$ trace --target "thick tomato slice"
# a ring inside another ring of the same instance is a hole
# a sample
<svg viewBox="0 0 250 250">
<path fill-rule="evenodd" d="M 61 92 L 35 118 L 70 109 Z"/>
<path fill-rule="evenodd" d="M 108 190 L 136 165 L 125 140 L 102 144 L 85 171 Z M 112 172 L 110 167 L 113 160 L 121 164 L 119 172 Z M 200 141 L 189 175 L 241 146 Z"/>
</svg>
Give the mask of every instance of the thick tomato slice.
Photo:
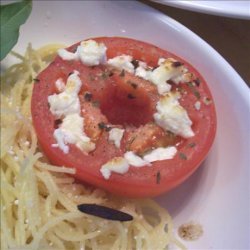
<svg viewBox="0 0 250 250">
<path fill-rule="evenodd" d="M 75 177 L 79 180 L 119 195 L 133 197 L 152 197 L 163 193 L 177 186 L 190 176 L 198 167 L 205 158 L 214 140 L 216 129 L 216 113 L 211 94 L 205 81 L 199 73 L 188 63 L 176 56 L 153 45 L 131 39 L 114 37 L 110 38 L 102 37 L 93 39 L 104 44 L 107 48 L 107 57 L 111 58 L 123 54 L 132 55 L 135 59 L 143 61 L 153 67 L 157 66 L 158 59 L 171 57 L 183 62 L 190 72 L 194 74 L 199 80 L 195 81 L 196 85 L 183 83 L 172 87 L 182 93 L 180 103 L 187 111 L 193 123 L 192 128 L 195 134 L 193 137 L 187 139 L 179 138 L 177 145 L 178 152 L 173 159 L 153 162 L 152 166 L 138 168 L 130 167 L 128 173 L 122 174 L 112 173 L 110 179 L 105 180 L 100 171 L 101 166 L 114 157 L 123 155 L 127 148 L 127 144 L 123 141 L 132 136 L 137 128 L 141 135 L 131 146 L 133 150 L 140 152 L 140 143 L 155 143 L 148 134 L 161 135 L 162 131 L 152 125 L 156 102 L 159 98 L 155 86 L 144 80 L 126 73 L 124 80 L 119 80 L 116 74 L 107 77 L 107 70 L 105 66 L 88 67 L 77 61 L 65 61 L 58 57 L 38 76 L 39 82 L 34 84 L 31 109 L 34 126 L 42 149 L 52 163 L 58 165 L 76 168 L 76 173 Z M 83 86 L 79 96 L 85 111 L 89 115 L 88 111 L 96 115 L 96 121 L 89 116 L 89 128 L 86 134 L 93 135 L 96 145 L 96 149 L 87 155 L 73 145 L 69 144 L 70 150 L 68 154 L 64 154 L 59 148 L 52 148 L 52 144 L 56 143 L 53 134 L 57 125 L 55 117 L 50 113 L 48 102 L 48 96 L 55 93 L 55 81 L 59 78 L 66 80 L 69 74 L 75 70 L 79 71 Z M 119 149 L 109 142 L 107 130 L 99 131 L 98 122 L 108 122 L 126 129 L 124 138 Z M 85 100 L 84 95 L 91 92 L 91 100 Z M 74 51 L 79 44 L 75 44 L 68 49 Z M 134 84 L 125 86 L 124 82 L 136 83 L 137 89 Z M 199 111 L 195 105 L 197 101 L 201 103 Z M 142 135 L 149 132 L 144 141 Z"/>
</svg>

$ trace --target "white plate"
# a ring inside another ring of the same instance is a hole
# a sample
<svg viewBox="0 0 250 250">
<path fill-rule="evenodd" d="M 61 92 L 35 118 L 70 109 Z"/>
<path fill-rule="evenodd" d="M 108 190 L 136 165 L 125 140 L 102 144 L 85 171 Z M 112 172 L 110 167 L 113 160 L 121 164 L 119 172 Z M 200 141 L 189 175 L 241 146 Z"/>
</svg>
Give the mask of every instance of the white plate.
<svg viewBox="0 0 250 250">
<path fill-rule="evenodd" d="M 243 1 L 231 0 L 226 1 L 224 0 L 217 1 L 209 0 L 211 1 L 193 0 L 177 0 L 173 1 L 169 0 L 152 0 L 152 1 L 178 8 L 185 9 L 198 12 L 209 14 L 213 14 L 215 15 L 231 17 L 233 18 L 250 19 L 250 1 L 248 0 Z"/>
<path fill-rule="evenodd" d="M 249 136 L 250 112 L 249 90 L 244 82 L 228 63 L 212 48 L 205 42 L 189 30 L 174 20 L 136 1 L 46 1 L 34 1 L 33 11 L 27 23 L 22 27 L 19 41 L 15 49 L 20 52 L 24 52 L 28 42 L 32 42 L 33 46 L 37 47 L 49 43 L 58 42 L 70 45 L 80 40 L 97 36 L 125 36 L 152 43 L 173 52 L 193 64 L 202 74 L 208 82 L 213 95 L 217 109 L 218 121 L 218 130 L 215 142 L 207 159 L 199 170 L 181 186 L 167 194 L 157 199 L 161 204 L 169 210 L 173 217 L 176 227 L 183 223 L 193 220 L 203 224 L 204 234 L 199 240 L 190 243 L 186 242 L 189 249 L 250 249 L 249 234 L 249 175 L 250 160 L 249 155 L 250 143 Z"/>
</svg>

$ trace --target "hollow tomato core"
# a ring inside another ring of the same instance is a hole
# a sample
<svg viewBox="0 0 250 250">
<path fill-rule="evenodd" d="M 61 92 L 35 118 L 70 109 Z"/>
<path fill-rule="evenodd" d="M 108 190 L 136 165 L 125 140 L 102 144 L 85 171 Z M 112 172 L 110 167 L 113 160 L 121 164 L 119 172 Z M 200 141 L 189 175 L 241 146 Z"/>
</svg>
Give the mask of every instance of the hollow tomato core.
<svg viewBox="0 0 250 250">
<path fill-rule="evenodd" d="M 121 82 L 117 85 L 113 84 L 109 84 L 104 90 L 101 103 L 100 108 L 102 112 L 107 118 L 110 124 L 115 124 L 124 126 L 131 125 L 137 127 L 144 125 L 153 120 L 153 115 L 154 111 L 152 108 L 152 102 L 149 97 L 147 93 L 142 89 L 137 88 L 133 89 L 133 87 L 129 86 L 127 82 Z M 135 84 L 131 86 L 136 86 Z"/>
</svg>

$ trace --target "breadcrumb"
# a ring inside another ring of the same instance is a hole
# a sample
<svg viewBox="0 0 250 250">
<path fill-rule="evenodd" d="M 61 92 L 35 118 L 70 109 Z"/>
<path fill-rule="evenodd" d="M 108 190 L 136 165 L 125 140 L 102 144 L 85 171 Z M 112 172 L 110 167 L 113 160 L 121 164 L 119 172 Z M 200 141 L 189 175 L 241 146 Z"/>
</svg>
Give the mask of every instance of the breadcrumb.
<svg viewBox="0 0 250 250">
<path fill-rule="evenodd" d="M 189 222 L 191 223 L 187 223 L 180 226 L 178 230 L 178 234 L 183 240 L 192 241 L 199 239 L 203 234 L 203 229 L 201 225 L 197 223 Z"/>
</svg>

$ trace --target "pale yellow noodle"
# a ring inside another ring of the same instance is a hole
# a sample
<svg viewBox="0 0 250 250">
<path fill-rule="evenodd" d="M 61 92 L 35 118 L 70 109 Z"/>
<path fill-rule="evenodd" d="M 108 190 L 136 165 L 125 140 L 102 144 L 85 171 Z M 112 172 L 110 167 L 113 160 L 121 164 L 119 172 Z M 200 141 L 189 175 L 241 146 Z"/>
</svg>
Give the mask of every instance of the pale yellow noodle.
<svg viewBox="0 0 250 250">
<path fill-rule="evenodd" d="M 1 76 L 1 203 L 1 249 L 35 250 L 76 249 L 116 250 L 149 249 L 163 249 L 170 244 L 176 244 L 181 250 L 186 248 L 174 237 L 172 220 L 168 212 L 151 200 L 143 200 L 123 199 L 109 195 L 102 190 L 90 188 L 75 182 L 74 177 L 69 175 L 75 173 L 75 169 L 56 166 L 50 164 L 39 148 L 36 134 L 32 125 L 30 106 L 34 78 L 36 78 L 38 73 L 48 65 L 55 55 L 57 50 L 64 46 L 53 44 L 34 51 L 30 43 L 24 56 L 15 52 L 11 53 L 21 62 L 6 69 L 5 74 Z M 134 220 L 129 222 L 114 222 L 81 213 L 77 210 L 77 205 L 85 202 L 100 204 L 122 210 L 134 216 Z M 144 212 L 145 206 L 157 214 L 157 218 Z M 168 231 L 164 229 L 168 224 Z"/>
</svg>

